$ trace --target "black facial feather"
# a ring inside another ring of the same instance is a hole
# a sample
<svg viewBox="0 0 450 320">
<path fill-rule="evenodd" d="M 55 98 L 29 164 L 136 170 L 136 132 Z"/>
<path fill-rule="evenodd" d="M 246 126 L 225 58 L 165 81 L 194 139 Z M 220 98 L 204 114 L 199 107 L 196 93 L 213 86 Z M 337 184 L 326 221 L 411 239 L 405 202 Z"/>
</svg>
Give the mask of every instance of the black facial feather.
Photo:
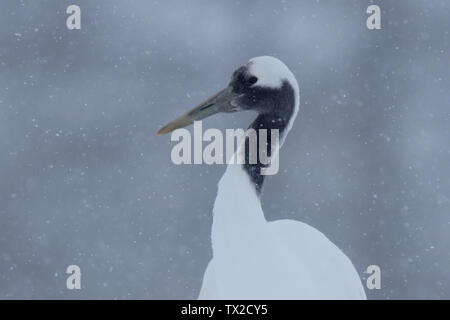
<svg viewBox="0 0 450 320">
<path fill-rule="evenodd" d="M 258 116 L 249 127 L 256 130 L 257 143 L 256 152 L 256 164 L 250 164 L 250 160 L 249 138 L 247 137 L 245 143 L 245 163 L 243 166 L 253 183 L 258 194 L 260 194 L 264 179 L 264 175 L 261 175 L 261 168 L 267 166 L 261 163 L 259 157 L 259 129 L 267 129 L 267 149 L 263 151 L 270 157 L 271 136 L 270 129 L 279 129 L 280 140 L 294 112 L 295 104 L 295 95 L 294 90 L 288 81 L 283 81 L 282 86 L 278 88 L 262 87 L 254 83 L 255 76 L 248 73 L 247 68 L 244 66 L 236 70 L 233 75 L 229 85 L 233 87 L 233 92 L 242 94 L 238 102 L 240 109 L 245 110 L 252 110 L 257 112 Z"/>
<path fill-rule="evenodd" d="M 280 138 L 284 135 L 284 132 L 294 111 L 295 98 L 293 89 L 286 81 L 280 89 L 259 88 L 252 90 L 253 97 L 247 98 L 256 103 L 252 106 L 260 113 L 249 127 L 255 129 L 257 133 L 256 157 L 257 161 L 256 164 L 249 164 L 250 155 L 249 144 L 249 138 L 246 138 L 245 147 L 245 161 L 244 168 L 253 183 L 258 194 L 260 193 L 264 180 L 265 175 L 261 175 L 261 168 L 267 166 L 260 162 L 259 156 L 260 152 L 259 137 L 259 129 L 267 129 L 267 143 L 266 150 L 261 150 L 269 156 L 271 151 L 271 129 L 278 129 Z"/>
</svg>

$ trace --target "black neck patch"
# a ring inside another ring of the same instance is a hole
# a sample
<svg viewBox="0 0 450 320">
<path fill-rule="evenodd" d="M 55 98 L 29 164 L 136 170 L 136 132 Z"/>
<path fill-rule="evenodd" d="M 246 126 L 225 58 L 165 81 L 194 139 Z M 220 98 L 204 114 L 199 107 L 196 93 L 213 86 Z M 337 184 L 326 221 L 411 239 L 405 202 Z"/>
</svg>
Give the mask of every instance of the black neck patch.
<svg viewBox="0 0 450 320">
<path fill-rule="evenodd" d="M 261 168 L 268 166 L 260 162 L 259 129 L 267 129 L 267 141 L 266 150 L 260 150 L 270 157 L 271 147 L 271 129 L 279 129 L 280 142 L 283 137 L 287 126 L 294 112 L 295 104 L 295 94 L 293 89 L 286 80 L 280 89 L 263 88 L 259 88 L 253 93 L 256 95 L 261 94 L 265 99 L 264 107 L 261 107 L 259 115 L 249 127 L 256 130 L 257 143 L 256 152 L 256 164 L 249 164 L 250 153 L 249 146 L 249 138 L 246 136 L 245 145 L 245 164 L 242 166 L 255 186 L 256 191 L 259 196 L 264 180 L 264 175 L 261 174 Z M 259 100 L 257 96 L 255 100 Z"/>
</svg>

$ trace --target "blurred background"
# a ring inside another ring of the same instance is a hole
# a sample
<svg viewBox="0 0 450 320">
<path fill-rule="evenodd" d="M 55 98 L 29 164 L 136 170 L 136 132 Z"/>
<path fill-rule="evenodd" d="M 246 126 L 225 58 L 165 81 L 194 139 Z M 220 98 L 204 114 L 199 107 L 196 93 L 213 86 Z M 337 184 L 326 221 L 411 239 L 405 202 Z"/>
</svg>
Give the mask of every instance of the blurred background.
<svg viewBox="0 0 450 320">
<path fill-rule="evenodd" d="M 301 220 L 320 230 L 350 257 L 365 283 L 367 266 L 375 264 L 381 267 L 381 290 L 365 290 L 371 299 L 450 299 L 450 77 L 449 58 L 450 2 L 408 0 L 396 1 L 195 1 L 3 0 L 0 7 L 0 298 L 51 298 L 72 299 L 81 298 L 196 299 L 205 267 L 211 257 L 210 232 L 216 185 L 226 167 L 219 165 L 173 165 L 170 159 L 171 137 L 154 135 L 162 125 L 226 85 L 233 70 L 255 56 L 274 55 L 286 63 L 295 74 L 301 87 L 301 109 L 280 155 L 280 173 L 267 179 L 261 196 L 267 220 L 286 218 Z M 255 115 L 240 113 L 216 116 L 203 122 L 204 128 L 246 128 Z M 67 290 L 65 269 L 72 263 L 81 266 L 82 290 Z M 66 29 L 66 9 L 71 3 L 81 6 L 81 30 Z M 371 4 L 380 5 L 382 30 L 368 30 L 366 9 Z"/>
</svg>

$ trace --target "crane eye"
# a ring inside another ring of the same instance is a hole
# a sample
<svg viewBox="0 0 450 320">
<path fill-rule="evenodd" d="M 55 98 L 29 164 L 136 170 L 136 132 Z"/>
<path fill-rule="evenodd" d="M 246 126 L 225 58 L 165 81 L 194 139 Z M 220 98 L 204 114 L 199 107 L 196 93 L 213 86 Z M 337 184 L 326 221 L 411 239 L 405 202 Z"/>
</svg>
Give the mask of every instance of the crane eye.
<svg viewBox="0 0 450 320">
<path fill-rule="evenodd" d="M 249 78 L 248 81 L 251 85 L 252 84 L 256 83 L 258 79 L 256 78 L 258 77 L 253 76 Z"/>
</svg>

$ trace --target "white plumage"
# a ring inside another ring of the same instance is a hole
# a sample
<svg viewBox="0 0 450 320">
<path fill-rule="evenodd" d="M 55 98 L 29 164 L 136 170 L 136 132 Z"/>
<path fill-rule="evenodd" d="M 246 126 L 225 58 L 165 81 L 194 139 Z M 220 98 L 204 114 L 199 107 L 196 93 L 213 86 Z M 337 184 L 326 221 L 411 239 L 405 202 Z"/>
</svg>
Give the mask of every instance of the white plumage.
<svg viewBox="0 0 450 320">
<path fill-rule="evenodd" d="M 302 222 L 290 220 L 267 222 L 264 216 L 259 199 L 245 172 L 237 165 L 229 165 L 218 186 L 218 192 L 214 207 L 214 213 L 211 240 L 212 238 L 213 256 L 205 272 L 199 299 L 365 299 L 365 293 L 357 272 L 348 257 L 318 230 Z"/>
<path fill-rule="evenodd" d="M 218 185 L 217 197 L 214 204 L 212 232 L 211 236 L 213 256 L 205 271 L 199 299 L 366 299 L 365 293 L 358 274 L 349 258 L 325 236 L 314 228 L 302 222 L 291 220 L 267 221 L 262 210 L 260 201 L 254 186 L 242 166 L 230 164 Z M 294 76 L 280 60 L 270 57 L 261 57 L 250 60 L 247 66 L 250 73 L 257 77 L 256 85 L 274 88 L 280 87 L 283 81 L 288 81 L 295 92 L 295 108 L 284 135 L 291 128 L 299 107 L 299 88 Z"/>
<path fill-rule="evenodd" d="M 230 164 L 219 183 L 217 196 L 214 206 L 212 232 L 211 236 L 213 257 L 206 268 L 199 299 L 365 299 L 365 293 L 357 272 L 348 257 L 320 232 L 304 223 L 292 220 L 266 221 L 259 198 L 260 191 L 264 180 L 264 164 L 246 161 L 244 165 Z M 283 62 L 273 57 L 264 56 L 252 59 L 234 72 L 228 86 L 185 114 L 172 121 L 159 130 L 157 134 L 164 134 L 191 124 L 219 112 L 230 112 L 248 110 L 256 111 L 258 115 L 250 127 L 256 130 L 279 130 L 281 136 L 280 145 L 281 146 L 297 115 L 300 102 L 299 88 L 295 77 Z M 240 145 L 237 155 L 241 158 L 245 153 L 245 145 Z M 273 161 L 274 152 L 278 152 L 279 145 L 271 152 Z M 257 150 L 266 152 L 264 145 Z"/>
</svg>

